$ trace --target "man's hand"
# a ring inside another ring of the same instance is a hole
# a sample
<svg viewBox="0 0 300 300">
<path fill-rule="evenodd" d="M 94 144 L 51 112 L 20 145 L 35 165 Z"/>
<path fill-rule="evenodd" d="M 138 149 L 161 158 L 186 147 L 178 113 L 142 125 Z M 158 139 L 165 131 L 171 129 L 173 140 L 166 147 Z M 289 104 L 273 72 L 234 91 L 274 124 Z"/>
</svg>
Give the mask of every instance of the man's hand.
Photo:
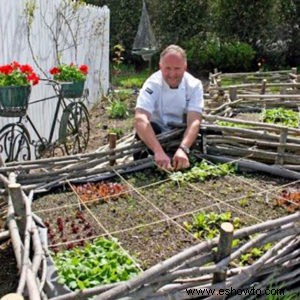
<svg viewBox="0 0 300 300">
<path fill-rule="evenodd" d="M 177 171 L 181 169 L 185 169 L 190 167 L 189 159 L 187 154 L 181 149 L 179 147 L 176 152 L 173 158 L 173 166 L 175 171 Z"/>
<path fill-rule="evenodd" d="M 158 167 L 162 169 L 171 170 L 173 169 L 171 163 L 171 161 L 168 155 L 163 151 L 159 151 L 154 154 L 154 159 Z"/>
</svg>

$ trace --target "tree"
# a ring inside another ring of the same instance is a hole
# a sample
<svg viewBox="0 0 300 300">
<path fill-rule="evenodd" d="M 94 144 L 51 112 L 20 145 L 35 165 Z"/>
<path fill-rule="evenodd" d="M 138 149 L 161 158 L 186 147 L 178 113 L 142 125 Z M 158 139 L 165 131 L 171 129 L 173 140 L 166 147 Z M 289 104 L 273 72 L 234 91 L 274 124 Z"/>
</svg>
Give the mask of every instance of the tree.
<svg viewBox="0 0 300 300">
<path fill-rule="evenodd" d="M 274 28 L 274 24 L 277 24 L 278 20 L 278 15 L 276 11 L 278 0 L 266 0 L 262 1 L 256 0 L 216 0 L 216 4 L 211 6 L 212 10 L 212 15 L 215 21 L 215 30 L 219 33 L 220 37 L 229 39 L 236 38 L 241 41 L 249 44 L 255 47 L 258 41 L 268 38 L 269 39 L 275 36 Z"/>
<path fill-rule="evenodd" d="M 148 2 L 149 12 L 153 22 L 152 23 L 156 37 L 162 46 L 173 43 L 180 44 L 182 45 L 192 37 L 206 30 L 207 5 L 208 1 L 206 0 L 188 0 L 184 1 L 178 0 L 153 0 Z"/>
</svg>

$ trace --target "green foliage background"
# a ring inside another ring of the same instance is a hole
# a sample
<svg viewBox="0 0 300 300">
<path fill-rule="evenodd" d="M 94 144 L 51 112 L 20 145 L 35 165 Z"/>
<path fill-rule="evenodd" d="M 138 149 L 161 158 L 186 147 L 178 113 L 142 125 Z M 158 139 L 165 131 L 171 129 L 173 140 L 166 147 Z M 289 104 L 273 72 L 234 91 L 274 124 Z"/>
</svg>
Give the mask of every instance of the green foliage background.
<svg viewBox="0 0 300 300">
<path fill-rule="evenodd" d="M 300 32 L 299 28 L 300 20 L 300 0 L 185 0 L 145 0 L 155 35 L 159 43 L 160 49 L 171 43 L 175 43 L 184 47 L 189 53 L 189 65 L 197 64 L 197 69 L 210 69 L 213 60 L 214 67 L 223 68 L 227 71 L 250 70 L 257 70 L 257 63 L 262 60 L 267 69 L 276 69 L 288 66 L 300 66 Z M 122 44 L 126 50 L 124 54 L 125 62 L 134 63 L 138 65 L 143 65 L 142 59 L 138 56 L 131 54 L 131 49 L 138 26 L 143 0 L 86 0 L 87 3 L 101 6 L 107 5 L 111 12 L 111 19 L 110 34 L 111 48 L 118 43 Z M 208 58 L 203 57 L 205 52 L 217 52 L 226 49 L 227 54 L 226 59 L 230 62 L 225 66 L 219 63 L 217 55 L 212 55 Z M 234 59 L 237 52 L 242 51 L 244 56 L 239 59 Z M 212 50 L 212 38 L 221 43 L 218 47 L 214 45 Z M 158 61 L 158 53 L 154 60 L 154 65 Z M 198 45 L 199 51 L 195 51 Z"/>
</svg>

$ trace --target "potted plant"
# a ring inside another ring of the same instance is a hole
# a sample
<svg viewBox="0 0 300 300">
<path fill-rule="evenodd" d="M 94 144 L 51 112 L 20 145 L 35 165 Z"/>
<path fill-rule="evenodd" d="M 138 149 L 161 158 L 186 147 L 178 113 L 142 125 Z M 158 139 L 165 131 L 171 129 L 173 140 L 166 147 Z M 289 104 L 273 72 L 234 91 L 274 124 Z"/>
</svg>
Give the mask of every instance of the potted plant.
<svg viewBox="0 0 300 300">
<path fill-rule="evenodd" d="M 50 72 L 53 76 L 54 80 L 59 82 L 61 90 L 60 91 L 63 97 L 68 98 L 74 98 L 81 97 L 83 92 L 84 84 L 88 72 L 88 68 L 86 65 L 82 65 L 78 66 L 72 63 L 70 64 L 62 64 L 56 67 L 50 68 Z"/>
<path fill-rule="evenodd" d="M 28 102 L 31 90 L 31 85 L 35 85 L 39 83 L 39 78 L 33 70 L 31 66 L 27 64 L 23 65 L 15 61 L 12 62 L 12 63 L 5 65 L 0 66 L 0 116 L 14 117 L 23 116 L 26 112 L 28 106 Z"/>
</svg>

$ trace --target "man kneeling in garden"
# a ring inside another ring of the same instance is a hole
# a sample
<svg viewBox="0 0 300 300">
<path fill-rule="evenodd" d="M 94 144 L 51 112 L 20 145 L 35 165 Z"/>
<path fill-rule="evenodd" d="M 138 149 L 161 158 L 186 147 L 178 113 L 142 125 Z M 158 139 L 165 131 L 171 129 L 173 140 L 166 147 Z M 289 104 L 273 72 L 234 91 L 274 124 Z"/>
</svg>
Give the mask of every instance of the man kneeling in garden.
<svg viewBox="0 0 300 300">
<path fill-rule="evenodd" d="M 201 81 L 186 71 L 187 67 L 186 53 L 183 49 L 176 45 L 171 45 L 161 52 L 159 66 L 160 70 L 151 75 L 145 82 L 138 97 L 135 112 L 135 120 L 134 126 L 138 136 L 154 154 L 154 159 L 158 167 L 169 170 L 178 170 L 190 167 L 189 156 L 189 149 L 196 140 L 200 128 L 201 118 L 201 114 L 203 107 L 203 89 Z M 155 135 L 170 129 L 168 123 L 182 123 L 184 119 L 185 113 L 187 126 L 180 145 L 176 151 L 172 159 L 168 156 Z M 136 153 L 134 159 L 145 158 L 144 153 Z"/>
</svg>

